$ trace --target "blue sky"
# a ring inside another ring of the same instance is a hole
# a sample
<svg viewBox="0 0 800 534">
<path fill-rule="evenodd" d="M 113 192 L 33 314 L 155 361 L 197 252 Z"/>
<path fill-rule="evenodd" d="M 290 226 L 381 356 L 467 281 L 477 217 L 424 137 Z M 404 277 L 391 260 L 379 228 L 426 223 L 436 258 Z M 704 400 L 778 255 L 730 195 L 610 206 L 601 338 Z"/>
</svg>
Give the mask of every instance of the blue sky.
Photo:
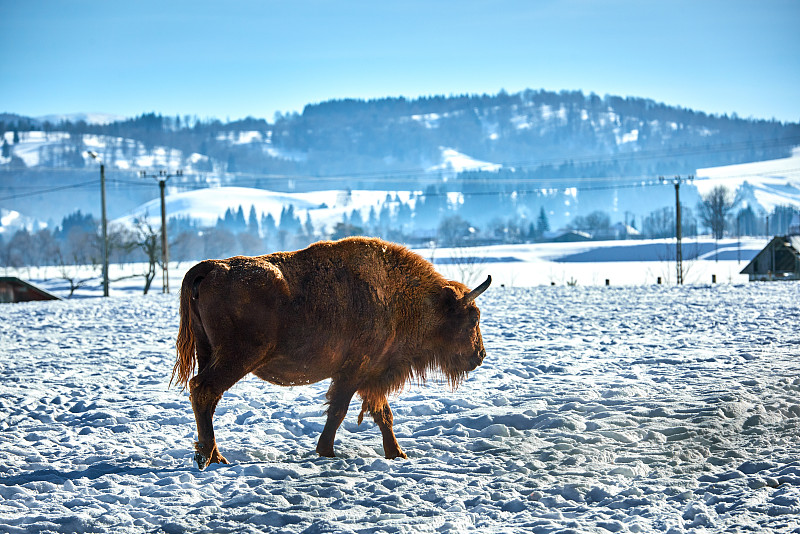
<svg viewBox="0 0 800 534">
<path fill-rule="evenodd" d="M 0 0 L 0 47 L 1 53 L 0 110 L 31 116 L 81 112 L 101 112 L 129 116 L 150 112 L 230 119 L 252 116 L 272 119 L 275 112 L 301 111 L 305 104 L 346 97 L 360 98 L 510 92 L 526 89 L 568 90 L 641 97 L 712 113 L 800 122 L 800 3 L 796 0 L 720 0 L 652 2 L 640 0 L 359 1 L 257 0 L 221 2 L 217 1 Z"/>
</svg>

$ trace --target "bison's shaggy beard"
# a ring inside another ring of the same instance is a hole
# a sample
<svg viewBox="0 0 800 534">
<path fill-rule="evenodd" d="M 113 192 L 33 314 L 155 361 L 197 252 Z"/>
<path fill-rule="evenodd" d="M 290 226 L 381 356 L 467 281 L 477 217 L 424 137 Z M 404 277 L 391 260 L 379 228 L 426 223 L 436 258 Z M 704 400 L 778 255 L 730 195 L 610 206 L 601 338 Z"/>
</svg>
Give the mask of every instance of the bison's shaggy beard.
<svg viewBox="0 0 800 534">
<path fill-rule="evenodd" d="M 424 362 L 417 362 L 413 365 L 410 380 L 415 380 L 418 384 L 422 384 L 426 382 L 430 379 L 438 383 L 446 382 L 454 392 L 468 376 L 468 372 L 460 369 L 455 365 L 453 360 L 461 359 L 460 355 L 448 357 L 438 354 L 433 354 L 431 358 Z"/>
<path fill-rule="evenodd" d="M 362 400 L 362 408 L 358 418 L 358 425 L 362 422 L 365 413 L 375 413 L 381 410 L 386 403 L 387 397 L 401 392 L 408 383 L 415 383 L 420 386 L 430 380 L 440 383 L 447 383 L 452 391 L 456 390 L 468 375 L 467 371 L 455 370 L 450 359 L 445 359 L 434 354 L 422 361 L 412 362 L 401 370 L 396 371 L 393 375 L 384 377 L 384 381 L 373 383 L 368 387 L 359 389 L 358 393 Z"/>
</svg>

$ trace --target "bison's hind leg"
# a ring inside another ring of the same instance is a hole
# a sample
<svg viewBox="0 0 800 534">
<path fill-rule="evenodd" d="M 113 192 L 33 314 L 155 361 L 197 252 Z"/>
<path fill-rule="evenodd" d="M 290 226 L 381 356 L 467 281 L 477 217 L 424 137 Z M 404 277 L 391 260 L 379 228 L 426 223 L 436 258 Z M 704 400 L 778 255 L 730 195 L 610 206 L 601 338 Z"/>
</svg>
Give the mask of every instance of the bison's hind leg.
<svg viewBox="0 0 800 534">
<path fill-rule="evenodd" d="M 261 354 L 257 349 L 244 344 L 215 350 L 211 356 L 200 352 L 208 349 L 198 342 L 198 361 L 207 361 L 207 365 L 193 378 L 189 381 L 190 397 L 197 425 L 198 439 L 195 445 L 195 460 L 201 470 L 211 463 L 229 463 L 218 451 L 212 420 L 215 410 L 224 392 L 256 367 Z"/>
<path fill-rule="evenodd" d="M 328 403 L 327 418 L 325 426 L 319 439 L 316 451 L 320 456 L 327 457 L 335 457 L 334 450 L 334 441 L 336 432 L 344 419 L 350 402 L 356 391 L 355 387 L 345 381 L 334 379 L 331 384 L 327 393 Z"/>
<path fill-rule="evenodd" d="M 363 419 L 365 411 L 369 411 L 373 419 L 380 429 L 382 435 L 385 457 L 388 459 L 403 458 L 407 458 L 407 456 L 400 447 L 393 431 L 393 415 L 385 395 L 374 396 L 367 393 L 361 394 L 363 401 L 362 408 L 359 418 L 359 425 Z"/>
<path fill-rule="evenodd" d="M 204 469 L 211 463 L 229 463 L 219 452 L 215 439 L 212 420 L 214 412 L 222 394 L 215 391 L 212 385 L 198 379 L 202 375 L 198 375 L 190 381 L 190 396 L 198 430 L 198 439 L 195 443 L 195 453 L 194 458 L 200 470 Z"/>
</svg>

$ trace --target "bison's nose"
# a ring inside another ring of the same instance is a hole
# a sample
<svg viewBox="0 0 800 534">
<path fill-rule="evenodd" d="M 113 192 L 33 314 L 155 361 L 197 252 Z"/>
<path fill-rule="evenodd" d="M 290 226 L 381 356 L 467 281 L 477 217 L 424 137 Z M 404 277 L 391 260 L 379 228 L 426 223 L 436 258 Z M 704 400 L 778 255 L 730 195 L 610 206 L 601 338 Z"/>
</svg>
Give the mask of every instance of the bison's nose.
<svg viewBox="0 0 800 534">
<path fill-rule="evenodd" d="M 485 351 L 486 350 L 482 349 L 472 357 L 470 361 L 471 368 L 474 369 L 481 365 L 486 355 Z"/>
</svg>

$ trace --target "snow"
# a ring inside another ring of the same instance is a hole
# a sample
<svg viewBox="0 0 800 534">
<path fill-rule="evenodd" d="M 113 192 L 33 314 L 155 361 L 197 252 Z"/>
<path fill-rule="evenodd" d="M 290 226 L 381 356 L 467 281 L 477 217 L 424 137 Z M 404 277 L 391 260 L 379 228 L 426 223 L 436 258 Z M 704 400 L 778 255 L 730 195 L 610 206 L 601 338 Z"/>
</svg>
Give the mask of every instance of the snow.
<svg viewBox="0 0 800 534">
<path fill-rule="evenodd" d="M 659 277 L 665 285 L 675 281 L 675 239 L 651 239 L 620 241 L 588 241 L 572 243 L 552 243 L 520 244 L 459 248 L 422 248 L 416 251 L 434 263 L 446 276 L 468 282 L 481 281 L 487 274 L 491 274 L 495 283 L 511 287 L 526 287 L 542 285 L 564 285 L 571 282 L 580 285 L 604 285 L 607 279 L 612 286 L 645 285 L 656 284 Z M 769 241 L 765 238 L 724 239 L 717 242 L 708 238 L 683 239 L 684 262 L 684 280 L 690 284 L 709 284 L 714 275 L 719 282 L 742 283 L 748 281 L 748 276 L 739 274 L 747 264 Z"/>
<path fill-rule="evenodd" d="M 676 274 L 674 238 L 657 240 L 591 241 L 572 243 L 539 243 L 447 248 L 419 247 L 415 251 L 435 264 L 437 269 L 449 278 L 475 285 L 491 274 L 494 286 L 527 287 L 556 285 L 603 286 L 607 283 L 612 286 L 645 286 L 657 284 L 659 277 L 665 286 L 674 283 Z M 768 242 L 769 238 L 723 239 L 717 242 L 708 238 L 684 239 L 684 280 L 686 284 L 707 285 L 715 278 L 718 283 L 746 283 L 749 277 L 739 273 Z M 70 287 L 57 267 L 45 266 L 17 269 L 5 268 L 0 275 L 21 277 L 56 295 L 67 299 Z M 110 296 L 123 296 L 142 292 L 143 274 L 148 266 L 140 264 L 112 264 L 109 269 L 110 280 L 118 280 L 110 285 Z M 94 282 L 75 291 L 74 298 L 99 297 L 102 293 L 98 269 L 84 269 L 77 273 L 81 279 L 94 277 Z M 179 288 L 183 276 L 194 262 L 172 262 L 169 268 L 169 284 L 171 288 Z M 154 291 L 160 290 L 161 276 L 159 272 L 154 283 Z"/>
<path fill-rule="evenodd" d="M 800 209 L 800 147 L 796 147 L 788 158 L 701 169 L 696 170 L 697 179 L 694 183 L 701 195 L 706 195 L 716 186 L 724 186 L 733 191 L 742 188 L 739 192 L 742 203 L 770 213 L 776 206 L 792 206 Z"/>
<path fill-rule="evenodd" d="M 219 133 L 216 138 L 222 141 L 230 141 L 232 144 L 237 145 L 265 142 L 265 133 L 258 131 L 235 131 L 231 132 Z"/>
<path fill-rule="evenodd" d="M 105 113 L 93 113 L 88 113 L 58 114 L 53 114 L 36 117 L 36 120 L 43 122 L 48 121 L 52 124 L 58 124 L 64 121 L 76 122 L 83 121 L 89 124 L 105 125 L 120 121 L 124 121 L 127 118 L 121 115 Z"/>
<path fill-rule="evenodd" d="M 13 224 L 18 223 L 20 219 L 20 213 L 16 211 L 12 210 L 7 210 L 3 209 L 0 213 L 0 226 L 9 226 Z"/>
<path fill-rule="evenodd" d="M 0 305 L 0 532 L 564 532 L 790 532 L 800 528 L 800 435 L 799 284 L 753 283 L 743 285 L 513 288 L 493 285 L 480 299 L 487 359 L 456 392 L 437 382 L 409 386 L 392 401 L 397 437 L 409 460 L 383 460 L 380 434 L 372 422 L 356 426 L 357 399 L 337 436 L 338 459 L 318 458 L 313 450 L 323 424 L 325 383 L 282 389 L 250 377 L 236 384 L 221 400 L 214 422 L 221 450 L 232 463 L 198 471 L 191 461 L 196 429 L 187 393 L 168 388 L 178 321 L 176 294 Z"/>
<path fill-rule="evenodd" d="M 10 238 L 17 230 L 26 229 L 30 231 L 36 231 L 45 227 L 46 224 L 29 217 L 24 216 L 17 211 L 13 210 L 0 209 L 0 236 L 5 236 Z"/>
<path fill-rule="evenodd" d="M 484 171 L 498 171 L 503 165 L 478 160 L 457 151 L 455 149 L 442 147 L 441 149 L 441 157 L 442 163 L 426 169 L 430 172 L 447 171 L 454 173 L 459 173 L 467 171 L 483 170 Z"/>
<path fill-rule="evenodd" d="M 285 193 L 253 188 L 235 187 L 215 187 L 175 193 L 166 196 L 165 200 L 168 217 L 188 217 L 199 221 L 204 225 L 214 226 L 219 218 L 223 218 L 227 209 L 232 208 L 235 212 L 241 205 L 246 219 L 249 215 L 250 207 L 254 206 L 259 219 L 262 215 L 271 214 L 277 223 L 283 208 L 293 205 L 297 215 L 303 223 L 309 214 L 315 227 L 320 231 L 324 226 L 329 230 L 354 210 L 358 210 L 364 220 L 368 220 L 370 208 L 379 211 L 388 194 L 403 202 L 409 202 L 412 193 L 407 191 L 398 192 L 355 190 L 348 193 L 340 190 L 328 190 L 299 193 Z M 147 217 L 160 224 L 160 199 L 155 199 L 137 208 L 130 213 L 113 222 L 123 224 L 130 224 L 136 217 Z"/>
<path fill-rule="evenodd" d="M 634 143 L 638 141 L 639 133 L 639 129 L 634 129 L 630 131 L 623 134 L 618 140 L 618 144 Z"/>
<path fill-rule="evenodd" d="M 432 129 L 438 127 L 438 124 L 442 116 L 437 113 L 429 113 L 427 114 L 421 114 L 411 115 L 411 120 L 423 123 L 427 129 Z"/>
<path fill-rule="evenodd" d="M 41 149 L 45 146 L 52 143 L 60 143 L 69 138 L 69 134 L 61 132 L 49 133 L 38 131 L 20 133 L 20 142 L 12 146 L 14 150 L 13 154 L 21 158 L 27 167 L 31 167 L 39 165 L 40 155 Z M 3 140 L 11 144 L 13 140 L 14 131 L 4 132 Z M 9 162 L 11 158 L 0 157 L 0 163 L 4 164 Z"/>
</svg>

